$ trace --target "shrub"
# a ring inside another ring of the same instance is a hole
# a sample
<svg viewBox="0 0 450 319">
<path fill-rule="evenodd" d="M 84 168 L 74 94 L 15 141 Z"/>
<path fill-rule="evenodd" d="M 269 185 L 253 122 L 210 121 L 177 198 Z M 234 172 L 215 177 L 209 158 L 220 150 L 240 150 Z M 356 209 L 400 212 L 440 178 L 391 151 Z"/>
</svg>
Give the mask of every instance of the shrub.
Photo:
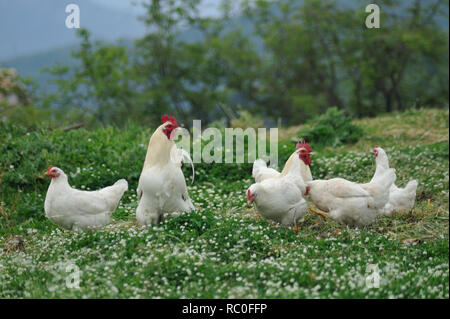
<svg viewBox="0 0 450 319">
<path fill-rule="evenodd" d="M 239 117 L 231 120 L 231 127 L 234 128 L 244 128 L 242 129 L 250 128 L 254 128 L 256 129 L 260 127 L 263 127 L 264 123 L 260 116 L 259 116 L 241 108 L 238 112 Z"/>
<path fill-rule="evenodd" d="M 356 143 L 362 135 L 362 129 L 352 123 L 352 118 L 346 115 L 344 110 L 338 110 L 337 107 L 331 107 L 326 112 L 326 113 L 316 117 L 308 122 L 309 127 L 301 129 L 298 134 L 305 139 L 314 143 L 314 145 L 330 146 L 334 147 L 346 144 Z"/>
</svg>

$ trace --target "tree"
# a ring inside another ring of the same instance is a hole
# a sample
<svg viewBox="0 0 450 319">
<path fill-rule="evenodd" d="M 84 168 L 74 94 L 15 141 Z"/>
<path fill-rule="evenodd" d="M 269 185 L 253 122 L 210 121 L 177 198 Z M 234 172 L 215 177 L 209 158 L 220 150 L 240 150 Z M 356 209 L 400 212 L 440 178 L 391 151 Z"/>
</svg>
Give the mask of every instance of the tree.
<svg viewBox="0 0 450 319">
<path fill-rule="evenodd" d="M 302 123 L 334 106 L 355 116 L 369 116 L 416 106 L 442 107 L 448 105 L 448 31 L 439 24 L 440 18 L 448 22 L 448 3 L 442 0 L 401 3 L 388 0 L 377 2 L 381 9 L 381 28 L 369 30 L 365 25 L 365 3 L 346 5 L 336 1 L 302 0 L 272 0 L 243 1 L 238 15 L 232 14 L 230 1 L 221 1 L 221 15 L 217 17 L 205 17 L 200 14 L 201 0 L 149 0 L 144 3 L 146 11 L 141 19 L 147 25 L 148 33 L 136 41 L 132 50 L 124 46 L 92 42 L 88 30 L 80 30 L 81 46 L 73 55 L 78 62 L 77 67 L 55 66 L 51 71 L 59 90 L 41 99 L 52 107 L 55 117 L 68 117 L 106 124 L 111 123 L 122 125 L 129 120 L 156 125 L 162 113 L 170 113 L 186 124 L 195 119 L 211 122 L 224 115 L 231 119 L 241 111 L 274 120 L 282 119 L 288 125 Z"/>
<path fill-rule="evenodd" d="M 89 118 L 93 121 L 103 124 L 113 123 L 118 124 L 123 124 L 129 119 L 138 119 L 141 113 L 134 102 L 133 81 L 126 48 L 123 46 L 98 43 L 93 44 L 90 40 L 90 33 L 83 28 L 78 33 L 81 40 L 80 50 L 71 53 L 78 63 L 73 69 L 66 66 L 56 65 L 47 71 L 56 77 L 52 80 L 57 84 L 57 92 L 51 95 L 50 103 L 57 107 L 60 113 L 75 113 L 78 118 Z"/>
</svg>

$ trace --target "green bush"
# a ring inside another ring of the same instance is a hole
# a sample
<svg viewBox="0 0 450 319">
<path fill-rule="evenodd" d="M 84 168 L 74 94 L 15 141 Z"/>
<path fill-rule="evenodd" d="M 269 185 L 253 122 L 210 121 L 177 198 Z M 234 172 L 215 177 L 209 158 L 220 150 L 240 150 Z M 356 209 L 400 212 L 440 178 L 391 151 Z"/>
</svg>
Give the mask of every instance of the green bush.
<svg viewBox="0 0 450 319">
<path fill-rule="evenodd" d="M 352 118 L 346 115 L 344 110 L 338 110 L 337 107 L 331 107 L 323 114 L 314 118 L 314 119 L 308 122 L 309 127 L 302 129 L 298 132 L 299 136 L 300 136 L 311 142 L 315 145 L 330 146 L 334 147 L 346 144 L 356 143 L 362 135 L 362 129 L 352 123 Z"/>
</svg>

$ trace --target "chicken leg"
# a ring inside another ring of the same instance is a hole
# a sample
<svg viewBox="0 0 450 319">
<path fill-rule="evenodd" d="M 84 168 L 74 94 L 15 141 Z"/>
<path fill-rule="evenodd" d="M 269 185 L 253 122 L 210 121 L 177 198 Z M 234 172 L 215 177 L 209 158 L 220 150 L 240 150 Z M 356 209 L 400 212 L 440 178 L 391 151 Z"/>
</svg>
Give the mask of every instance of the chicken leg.
<svg viewBox="0 0 450 319">
<path fill-rule="evenodd" d="M 328 214 L 318 209 L 313 208 L 309 208 L 311 212 L 321 216 L 321 217 L 326 218 L 330 218 Z"/>
</svg>

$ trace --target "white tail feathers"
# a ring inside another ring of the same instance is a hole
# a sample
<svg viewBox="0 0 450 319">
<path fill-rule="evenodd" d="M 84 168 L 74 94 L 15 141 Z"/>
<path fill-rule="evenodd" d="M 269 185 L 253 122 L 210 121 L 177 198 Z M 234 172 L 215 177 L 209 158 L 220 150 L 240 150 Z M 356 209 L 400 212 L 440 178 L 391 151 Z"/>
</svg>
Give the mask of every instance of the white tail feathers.
<svg viewBox="0 0 450 319">
<path fill-rule="evenodd" d="M 254 179 L 257 173 L 260 168 L 267 168 L 267 165 L 265 161 L 261 159 L 256 159 L 254 162 L 252 172 L 252 176 Z"/>
<path fill-rule="evenodd" d="M 182 161 L 186 162 L 186 161 L 190 163 L 192 168 L 192 173 L 191 184 L 193 184 L 195 176 L 195 170 L 192 158 L 190 157 L 190 153 L 183 149 L 176 146 L 176 144 L 173 144 L 170 154 L 171 161 L 181 167 Z"/>
<path fill-rule="evenodd" d="M 405 188 L 405 191 L 410 192 L 415 194 L 418 186 L 418 181 L 416 180 L 412 180 L 410 181 L 409 181 Z"/>
<path fill-rule="evenodd" d="M 116 209 L 119 202 L 124 193 L 124 192 L 128 190 L 128 183 L 125 179 L 121 179 L 117 181 L 112 185 L 107 187 L 106 187 L 98 191 L 100 193 L 104 195 L 105 200 L 109 203 L 111 211 L 111 212 L 115 210 Z"/>
<path fill-rule="evenodd" d="M 117 181 L 116 181 L 113 186 L 119 186 L 120 190 L 124 192 L 128 190 L 128 183 L 125 179 L 121 179 Z"/>
<path fill-rule="evenodd" d="M 192 175 L 191 184 L 195 183 L 194 182 L 195 176 L 195 170 L 192 158 L 190 156 L 189 152 L 183 149 L 180 149 L 180 151 L 182 158 L 187 160 L 191 165 L 192 171 Z"/>
</svg>

